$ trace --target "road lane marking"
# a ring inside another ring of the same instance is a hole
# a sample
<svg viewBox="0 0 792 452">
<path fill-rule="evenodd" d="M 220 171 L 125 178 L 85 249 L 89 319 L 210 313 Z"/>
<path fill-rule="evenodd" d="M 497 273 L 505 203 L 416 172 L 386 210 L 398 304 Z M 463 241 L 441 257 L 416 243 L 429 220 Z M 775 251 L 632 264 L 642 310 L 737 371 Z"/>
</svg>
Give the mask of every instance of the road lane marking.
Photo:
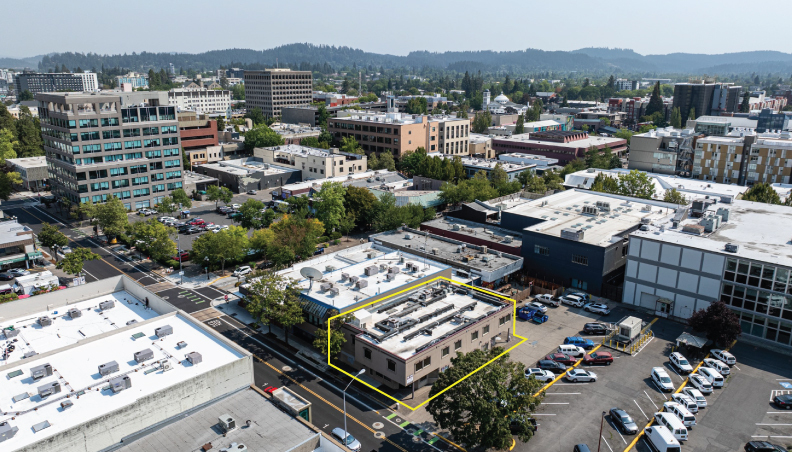
<svg viewBox="0 0 792 452">
<path fill-rule="evenodd" d="M 792 424 L 774 424 L 760 423 L 756 423 L 757 426 L 792 426 Z"/>
</svg>

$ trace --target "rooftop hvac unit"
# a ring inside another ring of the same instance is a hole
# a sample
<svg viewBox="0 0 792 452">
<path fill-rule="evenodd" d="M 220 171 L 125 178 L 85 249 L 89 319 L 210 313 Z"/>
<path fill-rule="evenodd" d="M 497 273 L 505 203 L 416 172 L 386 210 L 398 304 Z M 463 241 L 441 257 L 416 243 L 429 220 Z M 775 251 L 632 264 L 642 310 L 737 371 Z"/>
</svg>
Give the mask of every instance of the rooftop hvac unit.
<svg viewBox="0 0 792 452">
<path fill-rule="evenodd" d="M 345 281 L 349 279 L 350 277 L 351 276 L 347 273 L 342 273 L 341 278 L 342 281 Z"/>
<path fill-rule="evenodd" d="M 610 212 L 610 203 L 605 201 L 597 201 L 596 203 L 596 207 L 602 212 Z"/>
<path fill-rule="evenodd" d="M 200 353 L 196 352 L 191 352 L 186 355 L 186 359 L 193 365 L 196 365 L 202 362 L 202 356 Z"/>
<path fill-rule="evenodd" d="M 640 226 L 640 230 L 643 231 L 649 231 L 650 229 L 649 225 L 645 224 L 643 224 Z"/>
<path fill-rule="evenodd" d="M 396 277 L 396 275 L 392 273 L 388 273 L 386 276 L 387 280 L 390 281 L 394 280 Z"/>
<path fill-rule="evenodd" d="M 437 255 L 439 253 L 439 249 L 437 248 L 432 248 L 431 252 L 433 253 L 431 254 Z"/>
<path fill-rule="evenodd" d="M 728 252 L 733 253 L 737 253 L 739 249 L 739 245 L 730 243 L 727 243 L 725 246 L 725 250 Z"/>
<path fill-rule="evenodd" d="M 99 374 L 102 376 L 106 376 L 112 373 L 119 372 L 119 364 L 115 361 L 111 361 L 111 362 L 100 365 L 98 367 Z"/>
<path fill-rule="evenodd" d="M 325 291 L 329 290 L 332 286 L 332 284 L 330 283 L 324 283 L 320 285 L 320 291 Z"/>
<path fill-rule="evenodd" d="M 104 311 L 107 310 L 111 309 L 115 307 L 115 305 L 114 301 L 110 300 L 102 302 L 99 305 L 100 310 Z"/>
<path fill-rule="evenodd" d="M 640 222 L 645 225 L 650 224 L 651 220 L 650 218 L 646 217 L 642 218 L 641 218 Z"/>
<path fill-rule="evenodd" d="M 162 327 L 160 327 L 155 329 L 155 335 L 160 338 L 164 337 L 168 335 L 173 334 L 173 329 L 170 325 L 166 325 Z"/>
<path fill-rule="evenodd" d="M 413 237 L 413 235 L 408 233 L 407 234 L 406 233 L 404 237 L 405 239 L 406 240 L 411 240 Z"/>
<path fill-rule="evenodd" d="M 2 442 L 13 437 L 18 431 L 18 427 L 14 426 L 13 428 L 7 421 L 0 423 L 0 442 Z"/>
<path fill-rule="evenodd" d="M 62 410 L 65 410 L 72 407 L 73 406 L 73 402 L 69 400 L 67 400 L 60 403 L 60 405 Z"/>
<path fill-rule="evenodd" d="M 52 382 L 37 388 L 38 394 L 41 398 L 44 398 L 54 394 L 61 393 L 61 387 L 59 382 Z"/>
<path fill-rule="evenodd" d="M 722 207 L 717 209 L 716 214 L 722 218 L 722 222 L 728 222 L 729 218 L 730 210 Z"/>
<path fill-rule="evenodd" d="M 227 448 L 220 449 L 220 452 L 248 452 L 248 448 L 243 444 L 234 443 L 230 443 L 232 444 Z"/>
<path fill-rule="evenodd" d="M 219 417 L 219 424 L 222 430 L 226 433 L 236 429 L 236 423 L 234 419 L 228 414 L 224 414 Z"/>
<path fill-rule="evenodd" d="M 29 352 L 24 353 L 23 358 L 29 358 L 34 356 L 38 354 L 38 353 L 33 350 L 27 351 Z"/>
<path fill-rule="evenodd" d="M 396 274 L 400 273 L 400 268 L 395 266 L 393 266 L 388 269 L 388 273 L 391 274 Z"/>
<path fill-rule="evenodd" d="M 141 363 L 148 360 L 153 359 L 153 351 L 150 349 L 145 349 L 134 353 L 134 359 L 137 363 Z"/>
<path fill-rule="evenodd" d="M 340 290 L 341 289 L 333 287 L 335 288 L 331 288 L 329 292 L 330 292 L 331 295 L 336 296 L 340 294 Z"/>
<path fill-rule="evenodd" d="M 379 270 L 378 270 L 377 266 L 373 265 L 370 266 L 365 268 L 364 272 L 366 276 L 372 276 L 378 274 Z"/>
<path fill-rule="evenodd" d="M 513 239 L 513 236 L 507 235 L 505 237 L 504 235 L 503 242 L 506 243 L 512 243 Z"/>
<path fill-rule="evenodd" d="M 490 257 L 489 255 L 485 255 L 482 257 L 482 261 L 484 262 L 488 262 L 490 261 Z"/>
<path fill-rule="evenodd" d="M 15 337 L 19 334 L 20 330 L 16 329 L 5 329 L 3 331 L 7 340 L 8 339 Z"/>
<path fill-rule="evenodd" d="M 332 265 L 327 265 L 326 267 L 326 271 L 328 272 L 332 272 L 336 270 L 336 267 Z"/>
<path fill-rule="evenodd" d="M 687 224 L 683 226 L 682 231 L 688 233 L 699 235 L 703 233 L 705 229 L 704 226 L 693 224 Z"/>
<path fill-rule="evenodd" d="M 379 270 L 380 272 L 384 272 L 388 270 L 388 265 L 385 263 L 380 263 L 379 266 Z"/>
<path fill-rule="evenodd" d="M 358 289 L 362 289 L 367 287 L 368 285 L 368 281 L 366 280 L 360 280 L 356 282 L 356 286 Z"/>
<path fill-rule="evenodd" d="M 41 316 L 43 317 L 38 318 L 37 323 L 42 327 L 49 326 L 52 324 L 52 320 L 50 317 L 46 316 Z"/>
<path fill-rule="evenodd" d="M 32 380 L 38 380 L 47 376 L 52 376 L 53 372 L 52 366 L 48 363 L 46 363 L 32 368 L 30 369 Z"/>
<path fill-rule="evenodd" d="M 81 317 L 82 314 L 80 310 L 75 308 L 73 308 L 68 311 L 68 313 L 69 317 L 73 319 L 80 317 Z"/>
<path fill-rule="evenodd" d="M 353 284 L 357 283 L 360 279 L 360 277 L 356 276 L 351 276 L 350 279 L 350 283 Z"/>
<path fill-rule="evenodd" d="M 566 228 L 561 230 L 560 237 L 564 239 L 575 241 L 583 241 L 584 237 L 584 232 L 581 228 L 580 230 L 570 228 Z"/>
<path fill-rule="evenodd" d="M 110 380 L 110 387 L 114 393 L 118 393 L 126 389 L 131 388 L 131 380 L 129 376 L 125 375 L 124 376 L 120 376 Z"/>
<path fill-rule="evenodd" d="M 452 229 L 456 231 L 460 230 L 460 225 L 458 224 L 453 224 L 452 227 Z"/>
<path fill-rule="evenodd" d="M 168 359 L 164 359 L 159 362 L 160 366 L 160 369 L 164 372 L 171 370 L 172 370 L 172 362 Z"/>
<path fill-rule="evenodd" d="M 652 206 L 648 204 L 645 204 L 642 210 L 645 211 L 650 211 L 652 210 Z"/>
<path fill-rule="evenodd" d="M 595 206 L 594 206 L 587 205 L 582 207 L 582 214 L 587 215 L 597 216 L 599 213 L 599 209 Z"/>
<path fill-rule="evenodd" d="M 368 259 L 371 259 L 376 258 L 377 254 L 375 251 L 372 251 L 367 254 Z"/>
<path fill-rule="evenodd" d="M 485 254 L 488 253 L 488 247 L 486 246 L 482 246 L 481 248 L 481 252 Z"/>
</svg>

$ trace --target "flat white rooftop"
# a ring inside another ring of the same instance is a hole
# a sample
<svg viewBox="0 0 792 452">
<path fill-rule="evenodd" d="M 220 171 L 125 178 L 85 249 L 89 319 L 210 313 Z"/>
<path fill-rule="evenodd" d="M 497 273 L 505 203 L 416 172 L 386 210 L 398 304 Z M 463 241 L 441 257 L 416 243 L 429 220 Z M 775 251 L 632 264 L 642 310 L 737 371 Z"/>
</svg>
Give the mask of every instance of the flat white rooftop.
<svg viewBox="0 0 792 452">
<path fill-rule="evenodd" d="M 346 308 L 378 295 L 412 283 L 424 277 L 435 274 L 450 267 L 443 264 L 405 253 L 400 252 L 368 242 L 364 244 L 299 263 L 288 269 L 281 271 L 282 275 L 295 279 L 303 289 L 304 298 L 341 311 Z M 308 291 L 310 281 L 301 275 L 300 270 L 305 267 L 311 267 L 321 271 L 323 275 L 322 280 L 314 280 L 312 288 Z M 419 267 L 419 271 L 407 271 L 406 262 L 416 262 Z M 389 280 L 388 272 L 391 267 L 400 269 L 398 273 L 389 273 L 394 276 Z M 376 273 L 366 275 L 366 267 L 376 267 Z M 353 276 L 358 281 L 364 281 L 365 287 L 357 288 L 357 282 L 352 282 Z M 328 283 L 333 287 L 321 288 Z M 337 294 L 331 289 L 338 289 Z"/>
<path fill-rule="evenodd" d="M 615 236 L 641 223 L 642 219 L 657 220 L 674 215 L 677 205 L 651 200 L 647 200 L 574 189 L 570 189 L 563 192 L 528 202 L 507 210 L 506 212 L 545 220 L 524 230 L 526 231 L 560 237 L 563 229 L 583 230 L 583 238 L 580 242 L 604 247 L 613 241 Z M 595 207 L 598 201 L 609 203 L 609 212 L 603 212 L 601 208 L 597 216 L 584 213 L 583 207 Z"/>
<path fill-rule="evenodd" d="M 626 145 L 626 140 L 619 138 L 595 136 L 591 136 L 587 138 L 568 142 L 559 142 L 534 139 L 530 137 L 531 133 L 525 133 L 516 135 L 495 137 L 494 140 L 506 142 L 533 144 L 538 146 L 543 145 L 554 147 L 571 148 L 588 148 L 591 146 L 599 146 Z"/>
<path fill-rule="evenodd" d="M 673 228 L 670 218 L 652 222 L 649 231 L 634 231 L 631 236 L 666 242 L 697 249 L 723 254 L 729 257 L 751 259 L 792 268 L 792 249 L 790 245 L 789 225 L 792 220 L 792 207 L 752 202 L 739 200 L 731 204 L 717 203 L 706 210 L 714 214 L 719 207 L 729 209 L 729 219 L 713 232 L 700 235 L 683 232 L 682 228 L 687 225 L 700 223 L 701 218 L 690 218 L 681 222 L 677 228 Z M 726 252 L 724 247 L 728 243 L 739 245 L 737 253 Z"/>
<path fill-rule="evenodd" d="M 280 190 L 293 191 L 297 191 L 309 188 L 315 185 L 319 187 L 326 182 L 340 182 L 345 186 L 351 185 L 360 186 L 366 186 L 372 184 L 378 185 L 408 180 L 406 177 L 395 171 L 382 170 L 372 171 L 371 170 L 364 172 L 330 178 L 312 180 L 291 184 L 284 185 Z"/>
<path fill-rule="evenodd" d="M 152 310 L 146 310 L 144 304 L 126 292 L 123 291 L 71 304 L 66 308 L 35 313 L 20 319 L 0 319 L 0 327 L 5 328 L 12 327 L 19 332 L 16 342 L 12 342 L 15 348 L 6 359 L 0 355 L 0 366 L 20 361 L 26 353 L 34 352 L 40 354 L 72 345 L 86 338 L 113 331 L 124 327 L 130 322 L 141 322 L 159 315 Z M 42 327 L 37 323 L 37 319 L 48 315 L 52 320 L 52 326 Z M 114 302 L 114 307 L 103 311 L 99 308 L 100 303 L 108 301 Z M 67 314 L 70 309 L 80 310 L 81 316 L 73 319 Z M 6 340 L 2 342 L 7 347 L 10 341 Z"/>
<path fill-rule="evenodd" d="M 124 407 L 134 405 L 138 399 L 155 393 L 242 358 L 242 355 L 179 315 L 164 315 L 145 325 L 140 325 L 95 341 L 71 347 L 50 356 L 18 362 L 16 366 L 4 369 L 4 382 L 0 387 L 0 422 L 6 421 L 19 429 L 15 436 L 2 443 L 2 451 L 14 451 Z M 116 393 L 107 388 L 110 380 L 122 376 L 129 376 L 131 387 Z M 47 363 L 52 367 L 52 375 L 34 381 L 31 375 L 31 368 Z M 37 388 L 59 382 L 62 391 L 42 398 Z M 115 360 L 119 370 L 106 376 L 100 376 L 98 366 Z M 134 360 L 134 353 L 147 349 L 152 350 L 153 358 L 139 364 Z M 53 325 L 44 329 L 52 331 L 69 321 L 60 314 L 49 313 L 54 318 Z M 171 326 L 174 333 L 161 339 L 154 334 L 155 328 Z M 198 351 L 203 361 L 194 365 L 185 359 L 185 354 Z M 170 363 L 170 370 L 162 371 L 157 361 Z M 61 403 L 67 401 L 74 404 L 63 410 Z M 178 342 L 185 342 L 186 346 L 179 348 Z"/>
</svg>

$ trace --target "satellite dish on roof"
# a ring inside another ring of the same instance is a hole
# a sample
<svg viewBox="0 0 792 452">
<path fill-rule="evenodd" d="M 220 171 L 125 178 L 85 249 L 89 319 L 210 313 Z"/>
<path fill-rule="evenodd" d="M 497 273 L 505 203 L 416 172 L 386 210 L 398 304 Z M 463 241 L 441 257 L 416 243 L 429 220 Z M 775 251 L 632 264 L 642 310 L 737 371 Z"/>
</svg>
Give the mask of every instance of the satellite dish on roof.
<svg viewBox="0 0 792 452">
<path fill-rule="evenodd" d="M 323 274 L 320 270 L 310 267 L 304 267 L 300 270 L 300 274 L 304 277 L 310 280 L 310 282 L 308 291 L 310 292 L 312 285 L 313 280 L 322 278 Z"/>
</svg>

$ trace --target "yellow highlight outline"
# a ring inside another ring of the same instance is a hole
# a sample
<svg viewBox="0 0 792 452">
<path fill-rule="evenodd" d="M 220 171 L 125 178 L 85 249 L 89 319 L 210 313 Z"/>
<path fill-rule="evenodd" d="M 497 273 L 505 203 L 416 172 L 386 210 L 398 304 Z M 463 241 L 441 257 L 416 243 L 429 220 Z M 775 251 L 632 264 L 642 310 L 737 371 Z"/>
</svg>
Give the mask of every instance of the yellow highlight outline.
<svg viewBox="0 0 792 452">
<path fill-rule="evenodd" d="M 413 286 L 383 298 L 379 298 L 371 302 L 346 312 L 339 314 L 328 319 L 328 338 L 331 335 L 330 328 L 331 321 L 335 318 L 348 314 L 373 304 L 387 299 L 405 292 L 413 290 L 420 286 L 426 285 L 439 280 L 445 280 L 452 284 L 462 286 L 504 299 L 513 303 L 512 324 L 512 335 L 522 340 L 502 353 L 466 375 L 458 381 L 452 384 L 437 394 L 415 407 L 409 406 L 402 401 L 386 393 L 338 367 L 331 363 L 331 359 L 329 347 L 329 340 L 327 351 L 328 365 L 368 387 L 378 392 L 388 398 L 414 411 L 418 409 L 432 400 L 463 381 L 528 340 L 527 338 L 516 334 L 516 320 L 517 316 L 516 311 L 517 301 L 495 292 L 461 283 L 457 282 L 445 277 L 440 276 Z"/>
</svg>

